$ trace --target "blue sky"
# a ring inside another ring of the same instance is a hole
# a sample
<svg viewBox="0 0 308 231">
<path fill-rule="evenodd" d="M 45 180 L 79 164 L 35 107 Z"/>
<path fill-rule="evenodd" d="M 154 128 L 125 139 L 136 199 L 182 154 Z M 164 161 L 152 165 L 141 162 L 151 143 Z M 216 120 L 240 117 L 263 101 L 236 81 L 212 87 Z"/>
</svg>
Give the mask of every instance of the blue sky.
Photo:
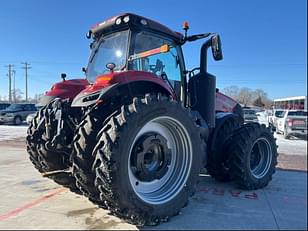
<svg viewBox="0 0 308 231">
<path fill-rule="evenodd" d="M 133 12 L 150 18 L 160 22 L 175 30 L 181 31 L 183 20 L 189 21 L 191 29 L 188 33 L 217 32 L 221 33 L 224 55 L 224 60 L 219 62 L 210 61 L 209 71 L 217 76 L 217 86 L 222 89 L 227 86 L 236 85 L 240 87 L 261 88 L 267 92 L 270 98 L 277 98 L 307 94 L 307 6 L 306 0 L 224 0 L 174 1 L 166 0 L 144 1 L 137 0 L 121 1 L 88 1 L 68 0 L 64 1 L 46 0 L 42 1 L 36 0 L 0 0 L 0 96 L 7 95 L 8 81 L 6 64 L 14 64 L 16 72 L 16 87 L 24 91 L 25 87 L 24 71 L 21 67 L 21 62 L 30 62 L 32 67 L 29 71 L 29 95 L 32 96 L 37 93 L 42 93 L 49 89 L 52 83 L 59 81 L 61 72 L 67 73 L 68 78 L 83 77 L 81 67 L 86 66 L 89 53 L 89 40 L 86 39 L 85 34 L 91 26 L 112 16 L 125 12 Z M 188 69 L 197 66 L 199 61 L 201 41 L 184 45 L 184 52 Z"/>
</svg>

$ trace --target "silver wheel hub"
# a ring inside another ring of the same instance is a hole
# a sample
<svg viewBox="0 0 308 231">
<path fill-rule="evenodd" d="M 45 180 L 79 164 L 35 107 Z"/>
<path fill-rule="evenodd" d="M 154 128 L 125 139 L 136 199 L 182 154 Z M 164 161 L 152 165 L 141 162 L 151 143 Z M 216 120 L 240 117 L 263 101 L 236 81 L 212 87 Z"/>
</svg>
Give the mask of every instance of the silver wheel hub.
<svg viewBox="0 0 308 231">
<path fill-rule="evenodd" d="M 184 126 L 177 120 L 173 118 L 165 116 L 160 116 L 148 122 L 141 128 L 133 141 L 129 151 L 128 172 L 130 183 L 138 197 L 144 201 L 151 204 L 160 204 L 168 202 L 178 194 L 185 186 L 190 172 L 192 161 L 192 146 L 190 137 Z"/>
</svg>

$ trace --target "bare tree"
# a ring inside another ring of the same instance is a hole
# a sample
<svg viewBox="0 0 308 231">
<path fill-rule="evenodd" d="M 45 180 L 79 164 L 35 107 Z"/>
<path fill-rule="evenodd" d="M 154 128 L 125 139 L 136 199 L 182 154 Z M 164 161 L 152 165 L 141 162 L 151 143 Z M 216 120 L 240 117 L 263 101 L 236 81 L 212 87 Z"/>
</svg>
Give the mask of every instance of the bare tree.
<svg viewBox="0 0 308 231">
<path fill-rule="evenodd" d="M 252 104 L 255 106 L 260 107 L 264 107 L 265 105 L 263 102 L 261 97 L 260 96 L 254 100 Z"/>
<path fill-rule="evenodd" d="M 272 100 L 269 99 L 267 93 L 262 89 L 257 89 L 253 91 L 253 96 L 254 102 L 258 100 L 261 101 L 258 103 L 261 103 L 262 101 L 263 107 L 264 107 L 268 109 L 271 108 L 272 104 Z"/>
<path fill-rule="evenodd" d="M 31 103 L 36 103 L 34 104 L 38 103 L 40 99 L 43 95 L 44 94 L 35 94 L 33 98 L 31 97 L 28 98 L 28 102 Z"/>
<path fill-rule="evenodd" d="M 228 96 L 239 102 L 241 104 L 245 106 L 252 105 L 264 107 L 269 109 L 272 105 L 272 100 L 269 99 L 267 93 L 262 89 L 257 89 L 253 90 L 249 88 L 240 88 L 237 86 L 232 85 L 234 86 L 229 86 L 223 89 L 222 92 Z"/>
<path fill-rule="evenodd" d="M 246 106 L 252 103 L 252 90 L 248 88 L 241 88 L 239 92 L 238 97 L 237 99 L 239 103 L 244 104 L 242 105 Z"/>
<path fill-rule="evenodd" d="M 23 95 L 24 93 L 19 89 L 14 89 L 16 90 L 12 90 L 12 95 L 14 96 L 13 99 L 14 97 L 14 102 L 18 103 L 23 101 Z"/>
<path fill-rule="evenodd" d="M 234 86 L 230 86 L 223 89 L 222 92 L 228 96 L 236 100 L 237 100 L 239 93 L 239 87 L 232 85 Z"/>
</svg>

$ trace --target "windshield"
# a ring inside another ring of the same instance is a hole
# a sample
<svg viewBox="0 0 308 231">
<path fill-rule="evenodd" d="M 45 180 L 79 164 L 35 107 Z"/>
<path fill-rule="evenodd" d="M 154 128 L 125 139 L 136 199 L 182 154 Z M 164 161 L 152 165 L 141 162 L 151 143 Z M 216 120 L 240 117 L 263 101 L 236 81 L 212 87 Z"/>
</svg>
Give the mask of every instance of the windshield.
<svg viewBox="0 0 308 231">
<path fill-rule="evenodd" d="M 111 71 L 105 66 L 109 63 L 114 63 L 115 65 L 114 71 L 121 70 L 125 67 L 127 59 L 128 41 L 129 31 L 121 31 L 107 36 L 102 38 L 99 42 L 98 46 L 94 47 L 93 51 L 90 57 L 89 64 L 87 70 L 87 79 L 92 82 L 96 79 L 97 75 L 98 76 Z"/>
<path fill-rule="evenodd" d="M 14 104 L 10 105 L 10 106 L 6 108 L 6 110 L 11 111 L 17 110 L 21 110 L 22 109 L 22 105 L 17 104 Z"/>
<path fill-rule="evenodd" d="M 307 111 L 289 111 L 288 115 L 291 116 L 307 116 Z"/>
<path fill-rule="evenodd" d="M 275 111 L 275 116 L 279 118 L 282 118 L 284 116 L 284 112 L 286 112 L 282 110 L 280 111 Z"/>
</svg>

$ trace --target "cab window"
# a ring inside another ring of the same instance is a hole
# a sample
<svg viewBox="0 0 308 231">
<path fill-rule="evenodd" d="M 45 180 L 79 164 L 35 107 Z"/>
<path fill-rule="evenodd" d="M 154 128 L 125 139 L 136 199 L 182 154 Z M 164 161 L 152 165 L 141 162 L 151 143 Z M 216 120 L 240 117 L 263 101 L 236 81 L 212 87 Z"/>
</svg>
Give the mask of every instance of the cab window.
<svg viewBox="0 0 308 231">
<path fill-rule="evenodd" d="M 129 61 L 130 69 L 142 71 L 150 72 L 160 77 L 166 77 L 172 80 L 180 80 L 180 65 L 179 65 L 176 47 L 171 41 L 154 35 L 146 32 L 140 32 L 135 35 L 135 42 L 131 53 L 131 57 L 135 56 L 136 58 L 134 58 Z M 164 45 L 169 45 L 169 51 L 165 52 L 157 53 L 153 54 L 153 50 L 154 51 Z M 138 58 L 138 53 L 139 54 L 144 54 L 142 57 Z"/>
</svg>

